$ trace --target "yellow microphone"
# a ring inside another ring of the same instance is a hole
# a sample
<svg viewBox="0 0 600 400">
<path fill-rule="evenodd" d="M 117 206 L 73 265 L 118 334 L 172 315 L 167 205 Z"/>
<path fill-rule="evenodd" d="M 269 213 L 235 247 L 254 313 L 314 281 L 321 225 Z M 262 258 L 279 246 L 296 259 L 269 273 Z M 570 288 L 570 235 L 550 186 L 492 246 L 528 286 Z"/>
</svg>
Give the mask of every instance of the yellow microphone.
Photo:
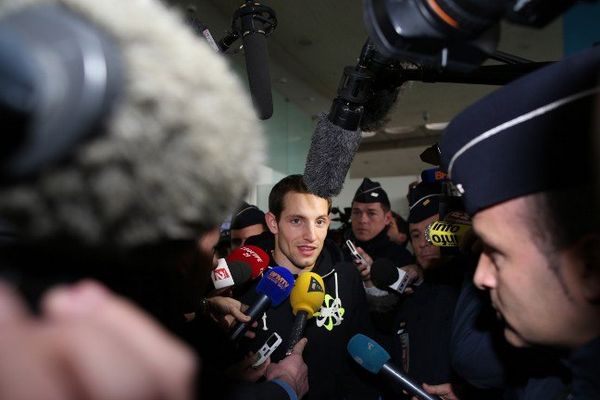
<svg viewBox="0 0 600 400">
<path fill-rule="evenodd" d="M 304 272 L 299 275 L 293 288 L 290 295 L 290 301 L 293 313 L 296 317 L 288 340 L 286 355 L 290 355 L 297 342 L 301 339 L 308 320 L 320 309 L 325 297 L 325 287 L 322 277 L 313 272 Z"/>
<path fill-rule="evenodd" d="M 435 221 L 428 226 L 425 232 L 425 236 L 426 240 L 435 246 L 440 247 L 458 247 L 462 238 L 471 230 L 471 225 L 459 223 L 453 223 L 442 221 Z"/>
</svg>

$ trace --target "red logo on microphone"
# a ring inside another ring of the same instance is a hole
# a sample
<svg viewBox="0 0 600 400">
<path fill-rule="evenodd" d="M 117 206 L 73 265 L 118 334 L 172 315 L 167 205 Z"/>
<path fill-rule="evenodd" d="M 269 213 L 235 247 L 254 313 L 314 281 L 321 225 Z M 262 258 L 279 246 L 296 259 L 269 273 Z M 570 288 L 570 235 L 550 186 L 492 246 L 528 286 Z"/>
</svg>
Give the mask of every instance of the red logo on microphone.
<svg viewBox="0 0 600 400">
<path fill-rule="evenodd" d="M 230 274 L 227 268 L 221 268 L 223 267 L 219 268 L 216 268 L 214 271 L 215 280 L 221 280 L 230 278 Z"/>
</svg>

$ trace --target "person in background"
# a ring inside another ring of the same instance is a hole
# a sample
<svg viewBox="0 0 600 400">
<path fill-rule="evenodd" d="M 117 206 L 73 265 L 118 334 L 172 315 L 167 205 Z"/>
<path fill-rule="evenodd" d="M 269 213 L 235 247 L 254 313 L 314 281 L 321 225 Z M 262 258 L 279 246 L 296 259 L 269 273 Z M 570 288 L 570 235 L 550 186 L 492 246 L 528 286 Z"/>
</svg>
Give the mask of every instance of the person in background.
<svg viewBox="0 0 600 400">
<path fill-rule="evenodd" d="M 392 216 L 387 233 L 390 240 L 395 243 L 401 246 L 406 247 L 409 240 L 409 232 L 408 223 L 396 212 L 392 211 Z"/>
<path fill-rule="evenodd" d="M 233 216 L 230 228 L 231 251 L 244 245 L 247 239 L 250 237 L 258 235 L 266 231 L 265 215 L 259 208 L 253 205 L 243 202 L 241 206 L 236 211 Z"/>
</svg>

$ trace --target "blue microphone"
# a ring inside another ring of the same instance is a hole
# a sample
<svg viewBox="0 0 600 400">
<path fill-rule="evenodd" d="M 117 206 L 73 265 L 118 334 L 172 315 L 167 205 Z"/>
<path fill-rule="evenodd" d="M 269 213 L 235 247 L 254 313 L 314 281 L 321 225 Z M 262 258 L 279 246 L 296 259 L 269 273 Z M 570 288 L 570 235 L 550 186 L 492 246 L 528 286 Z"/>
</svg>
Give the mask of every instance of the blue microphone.
<svg viewBox="0 0 600 400">
<path fill-rule="evenodd" d="M 246 311 L 246 315 L 251 316 L 251 321 L 244 323 L 238 322 L 230 336 L 230 340 L 235 340 L 242 336 L 251 324 L 259 318 L 261 314 L 267 310 L 271 306 L 277 306 L 289 297 L 291 291 L 294 285 L 295 281 L 292 273 L 284 267 L 276 266 L 264 271 L 263 276 L 257 285 L 256 290 L 259 295 L 255 301 Z"/>
<path fill-rule="evenodd" d="M 402 372 L 395 366 L 389 362 L 391 357 L 387 351 L 376 342 L 363 334 L 355 334 L 348 343 L 347 349 L 352 358 L 360 365 L 371 373 L 384 375 L 389 379 L 397 383 L 406 391 L 412 395 L 425 400 L 441 400 L 440 397 L 429 394 Z"/>
</svg>

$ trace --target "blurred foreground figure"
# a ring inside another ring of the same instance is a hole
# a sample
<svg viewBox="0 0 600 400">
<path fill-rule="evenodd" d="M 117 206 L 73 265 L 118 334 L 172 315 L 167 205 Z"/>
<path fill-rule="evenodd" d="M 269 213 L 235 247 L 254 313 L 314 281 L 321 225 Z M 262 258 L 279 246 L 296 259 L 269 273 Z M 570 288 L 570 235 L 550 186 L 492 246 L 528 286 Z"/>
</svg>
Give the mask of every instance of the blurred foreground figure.
<svg viewBox="0 0 600 400">
<path fill-rule="evenodd" d="M 598 204 L 595 198 L 592 161 L 590 156 L 592 129 L 599 93 L 600 48 L 593 48 L 526 76 L 500 89 L 472 106 L 455 118 L 446 130 L 441 148 L 444 166 L 463 196 L 467 211 L 473 216 L 473 225 L 484 246 L 474 277 L 477 286 L 490 292 L 492 304 L 504 323 L 504 334 L 509 343 L 518 347 L 537 345 L 547 346 L 565 352 L 565 361 L 572 375 L 571 394 L 574 399 L 600 398 L 600 241 Z"/>
<path fill-rule="evenodd" d="M 48 399 L 187 399 L 193 397 L 193 379 L 196 367 L 192 353 L 130 303 L 92 282 L 45 291 L 52 285 L 92 277 L 135 302 L 174 330 L 181 321 L 183 305 L 203 290 L 208 277 L 211 255 L 199 250 L 198 239 L 220 224 L 247 193 L 264 153 L 262 133 L 243 88 L 222 59 L 183 25 L 180 18 L 157 1 L 9 0 L 0 4 L 0 109 L 5 127 L 0 163 L 0 217 L 12 227 L 12 238 L 5 235 L 0 254 L 0 273 L 24 294 L 28 302 L 41 310 L 39 316 L 30 316 L 21 300 L 7 287 L 0 292 L 0 359 L 0 397 L 15 399 L 43 398 Z M 249 167 L 239 171 L 238 161 Z"/>
</svg>

